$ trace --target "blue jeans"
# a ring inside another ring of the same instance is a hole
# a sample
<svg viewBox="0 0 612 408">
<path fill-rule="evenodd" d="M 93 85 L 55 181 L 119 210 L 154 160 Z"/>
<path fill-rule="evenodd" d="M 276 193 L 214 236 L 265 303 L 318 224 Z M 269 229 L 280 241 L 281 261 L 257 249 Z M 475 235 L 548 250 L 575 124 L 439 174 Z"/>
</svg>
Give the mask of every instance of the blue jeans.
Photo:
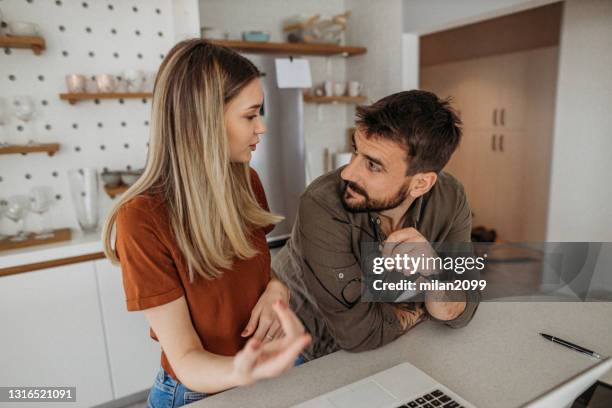
<svg viewBox="0 0 612 408">
<path fill-rule="evenodd" d="M 173 379 L 161 366 L 155 378 L 154 384 L 149 393 L 147 401 L 147 408 L 170 408 L 181 407 L 185 405 L 205 398 L 207 394 L 190 390 L 181 383 Z"/>
<path fill-rule="evenodd" d="M 208 396 L 208 394 L 190 390 L 181 383 L 175 380 L 166 373 L 164 369 L 160 367 L 155 379 L 154 384 L 149 393 L 147 401 L 147 408 L 177 408 L 202 399 Z M 306 361 L 300 353 L 294 362 L 294 366 L 299 366 Z"/>
</svg>

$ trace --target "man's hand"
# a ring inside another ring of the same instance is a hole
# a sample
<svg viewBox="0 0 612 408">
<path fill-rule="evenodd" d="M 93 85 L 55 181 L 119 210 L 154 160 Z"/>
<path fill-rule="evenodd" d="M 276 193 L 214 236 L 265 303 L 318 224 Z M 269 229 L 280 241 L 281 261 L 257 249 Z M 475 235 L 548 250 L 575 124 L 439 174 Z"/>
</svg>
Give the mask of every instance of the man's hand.
<svg viewBox="0 0 612 408">
<path fill-rule="evenodd" d="M 437 254 L 423 235 L 419 231 L 412 227 L 405 228 L 395 231 L 388 236 L 385 242 L 382 252 L 383 257 L 395 258 L 396 255 L 400 255 L 403 259 L 404 255 L 410 258 L 438 258 Z M 406 275 L 418 273 L 423 276 L 427 276 L 437 273 L 433 267 L 434 262 L 431 262 L 430 268 L 423 264 L 417 271 L 409 270 L 405 270 L 402 272 Z"/>
<path fill-rule="evenodd" d="M 311 336 L 305 332 L 304 328 L 300 321 L 284 302 L 279 300 L 273 303 L 272 309 L 280 321 L 282 329 L 287 335 L 282 338 L 276 339 L 265 344 L 254 338 L 250 339 L 242 350 L 237 353 L 233 359 L 232 379 L 235 384 L 242 385 L 250 384 L 258 380 L 277 376 L 293 367 L 295 359 L 299 354 L 311 341 Z"/>
<path fill-rule="evenodd" d="M 241 334 L 242 337 L 247 337 L 253 334 L 253 338 L 259 341 L 268 342 L 283 335 L 283 331 L 278 317 L 273 308 L 274 303 L 278 300 L 282 300 L 285 304 L 289 304 L 289 290 L 284 284 L 277 279 L 273 278 L 268 284 L 266 289 L 251 312 L 250 320 Z"/>
<path fill-rule="evenodd" d="M 452 320 L 458 317 L 465 309 L 466 305 L 466 301 L 449 301 L 448 294 L 444 291 L 427 291 L 425 294 L 425 305 L 429 314 L 436 319 L 446 321 Z M 453 299 L 457 296 L 454 292 L 453 294 Z M 465 299 L 465 292 L 461 292 Z"/>
<path fill-rule="evenodd" d="M 413 303 L 405 304 L 399 303 L 394 305 L 394 312 L 399 321 L 403 331 L 407 330 L 415 325 L 426 317 L 425 310 L 423 303 Z"/>
<path fill-rule="evenodd" d="M 394 257 L 398 254 L 403 257 L 405 255 L 412 258 L 424 257 L 427 258 L 438 258 L 437 254 L 423 235 L 419 231 L 414 228 L 404 228 L 391 233 L 387 238 L 381 254 L 385 257 Z M 425 296 L 425 306 L 429 314 L 436 319 L 445 321 L 452 320 L 459 316 L 465 309 L 466 305 L 466 301 L 457 301 L 453 293 L 453 301 L 450 301 L 448 293 L 444 291 L 426 291 Z M 433 268 L 428 268 L 424 266 L 415 271 L 405 271 L 405 274 L 416 272 L 423 276 L 430 276 L 438 272 Z M 465 293 L 463 292 L 464 298 L 465 300 Z"/>
</svg>

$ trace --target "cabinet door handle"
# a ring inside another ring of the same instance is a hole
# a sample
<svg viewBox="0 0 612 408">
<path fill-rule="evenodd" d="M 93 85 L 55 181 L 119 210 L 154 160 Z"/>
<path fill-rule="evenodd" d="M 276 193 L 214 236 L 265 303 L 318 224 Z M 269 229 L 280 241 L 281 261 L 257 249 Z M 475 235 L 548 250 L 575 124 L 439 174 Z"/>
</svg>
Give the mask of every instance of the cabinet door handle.
<svg viewBox="0 0 612 408">
<path fill-rule="evenodd" d="M 499 150 L 502 152 L 504 152 L 504 145 L 503 147 L 504 136 L 502 133 L 499 138 Z"/>
<path fill-rule="evenodd" d="M 496 151 L 496 136 L 494 133 L 492 136 L 491 143 L 491 147 L 493 151 Z"/>
<path fill-rule="evenodd" d="M 502 108 L 500 114 L 500 124 L 503 126 L 505 126 L 505 108 Z"/>
<path fill-rule="evenodd" d="M 494 109 L 493 114 L 493 125 L 496 126 L 497 126 L 497 109 L 498 108 Z"/>
</svg>

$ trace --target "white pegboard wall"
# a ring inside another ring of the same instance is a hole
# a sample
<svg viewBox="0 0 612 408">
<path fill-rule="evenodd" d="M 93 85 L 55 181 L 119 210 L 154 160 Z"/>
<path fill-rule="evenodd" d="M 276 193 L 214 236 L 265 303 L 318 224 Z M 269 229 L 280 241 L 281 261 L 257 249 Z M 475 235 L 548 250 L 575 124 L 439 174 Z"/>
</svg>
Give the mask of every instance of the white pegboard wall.
<svg viewBox="0 0 612 408">
<path fill-rule="evenodd" d="M 11 115 L 7 126 L 0 130 L 12 140 L 24 143 L 32 138 L 40 142 L 57 142 L 61 144 L 60 151 L 50 158 L 46 154 L 0 155 L 0 199 L 16 194 L 27 194 L 31 186 L 48 185 L 54 189 L 58 198 L 51 212 L 55 227 L 78 227 L 70 196 L 67 171 L 74 168 L 87 167 L 116 169 L 141 168 L 145 163 L 149 128 L 151 100 L 138 99 L 83 101 L 73 105 L 59 99 L 59 94 L 66 92 L 65 75 L 72 73 L 81 73 L 89 76 L 106 73 L 121 76 L 126 69 L 141 69 L 149 73 L 156 71 L 163 57 L 174 43 L 172 0 L 99 1 L 55 0 L 0 0 L 0 9 L 3 20 L 37 23 L 46 42 L 46 50 L 38 57 L 29 50 L 13 49 L 0 49 L 0 97 L 5 99 L 10 108 L 10 97 L 21 95 L 31 95 L 37 108 L 32 122 L 26 125 Z M 112 202 L 100 189 L 101 221 Z"/>
</svg>

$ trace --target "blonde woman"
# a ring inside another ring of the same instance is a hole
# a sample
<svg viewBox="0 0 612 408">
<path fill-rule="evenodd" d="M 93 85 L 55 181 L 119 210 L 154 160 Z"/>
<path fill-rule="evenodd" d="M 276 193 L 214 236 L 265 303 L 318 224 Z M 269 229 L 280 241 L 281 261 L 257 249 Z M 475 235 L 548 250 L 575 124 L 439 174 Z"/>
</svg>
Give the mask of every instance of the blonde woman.
<svg viewBox="0 0 612 408">
<path fill-rule="evenodd" d="M 148 407 L 177 407 L 229 388 L 276 376 L 293 366 L 294 361 L 310 340 L 299 320 L 287 307 L 288 290 L 271 275 L 269 250 L 264 236 L 282 218 L 270 213 L 262 185 L 255 171 L 248 166 L 251 156 L 266 128 L 259 114 L 264 102 L 259 70 L 247 59 L 229 49 L 198 40 L 187 40 L 175 45 L 161 64 L 154 87 L 149 151 L 144 174 L 123 196 L 110 213 L 104 227 L 103 238 L 106 257 L 121 265 L 128 311 L 142 310 L 151 328 L 150 337 L 159 341 L 162 349 L 161 367 L 148 398 Z M 111 244 L 114 226 L 116 235 L 115 247 Z"/>
</svg>

